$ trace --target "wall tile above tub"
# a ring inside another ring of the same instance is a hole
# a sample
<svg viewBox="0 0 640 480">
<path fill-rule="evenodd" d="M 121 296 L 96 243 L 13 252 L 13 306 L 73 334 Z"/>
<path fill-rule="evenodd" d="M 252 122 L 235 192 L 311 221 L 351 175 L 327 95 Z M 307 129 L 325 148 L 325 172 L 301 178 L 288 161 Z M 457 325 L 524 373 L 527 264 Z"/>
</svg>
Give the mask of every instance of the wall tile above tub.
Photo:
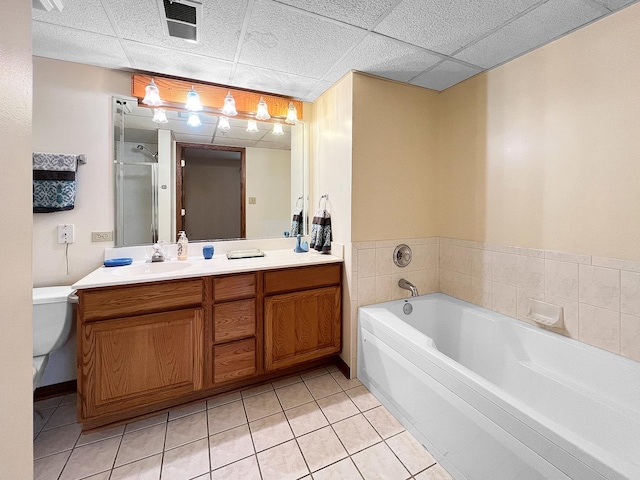
<svg viewBox="0 0 640 480">
<path fill-rule="evenodd" d="M 517 290 L 515 286 L 507 285 L 495 282 L 494 281 L 492 288 L 492 310 L 498 311 L 500 313 L 516 318 L 517 316 Z"/>
<path fill-rule="evenodd" d="M 460 246 L 455 246 L 453 251 L 454 259 L 454 272 L 465 274 L 470 276 L 472 272 L 472 248 Z"/>
<path fill-rule="evenodd" d="M 490 280 L 474 276 L 472 276 L 471 295 L 471 303 L 490 309 L 492 308 L 492 283 Z"/>
<path fill-rule="evenodd" d="M 579 267 L 579 302 L 616 311 L 620 311 L 620 278 L 621 274 L 620 270 L 607 268 L 590 266 L 581 264 Z"/>
<path fill-rule="evenodd" d="M 517 257 L 515 254 L 495 252 L 493 253 L 492 268 L 492 277 L 493 281 L 508 285 L 517 285 Z"/>
<path fill-rule="evenodd" d="M 582 303 L 579 303 L 579 340 L 615 353 L 620 353 L 620 313 L 618 312 Z"/>
<path fill-rule="evenodd" d="M 492 276 L 492 252 L 486 250 L 480 249 L 472 249 L 472 270 L 471 274 L 473 277 L 491 280 Z"/>
<path fill-rule="evenodd" d="M 640 273 L 625 271 L 621 271 L 620 302 L 620 309 L 621 313 L 640 316 Z"/>
<path fill-rule="evenodd" d="M 517 286 L 525 289 L 540 292 L 544 292 L 545 264 L 545 260 L 541 258 L 521 255 L 517 255 L 516 260 Z"/>
<path fill-rule="evenodd" d="M 577 263 L 572 263 L 546 259 L 545 262 L 545 293 L 551 295 L 578 301 L 579 296 L 578 292 L 579 274 L 579 268 Z"/>
<path fill-rule="evenodd" d="M 621 324 L 620 339 L 621 343 L 620 348 L 620 353 L 624 356 L 635 360 L 640 361 L 640 317 L 625 314 L 621 314 Z"/>
</svg>

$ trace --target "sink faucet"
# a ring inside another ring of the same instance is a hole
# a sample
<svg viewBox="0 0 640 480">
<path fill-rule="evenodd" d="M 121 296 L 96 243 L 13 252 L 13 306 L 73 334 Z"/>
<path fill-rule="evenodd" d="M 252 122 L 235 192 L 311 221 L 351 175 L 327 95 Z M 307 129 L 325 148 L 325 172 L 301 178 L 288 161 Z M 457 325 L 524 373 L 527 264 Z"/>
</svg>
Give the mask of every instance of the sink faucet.
<svg viewBox="0 0 640 480">
<path fill-rule="evenodd" d="M 408 290 L 411 292 L 411 296 L 414 297 L 419 295 L 418 291 L 415 285 L 408 281 L 403 278 L 401 278 L 398 282 L 398 286 L 401 288 Z"/>
<path fill-rule="evenodd" d="M 156 243 L 152 246 L 154 251 L 151 257 L 151 262 L 161 262 L 165 261 L 166 257 L 163 251 L 162 244 L 158 243 Z"/>
</svg>

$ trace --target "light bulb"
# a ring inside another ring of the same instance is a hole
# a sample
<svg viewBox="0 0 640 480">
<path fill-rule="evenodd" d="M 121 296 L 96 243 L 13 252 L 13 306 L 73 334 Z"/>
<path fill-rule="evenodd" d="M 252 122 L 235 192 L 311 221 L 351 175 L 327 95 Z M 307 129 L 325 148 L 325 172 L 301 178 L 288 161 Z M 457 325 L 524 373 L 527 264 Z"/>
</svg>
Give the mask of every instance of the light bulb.
<svg viewBox="0 0 640 480">
<path fill-rule="evenodd" d="M 153 77 L 149 84 L 145 88 L 145 96 L 142 102 L 143 104 L 154 107 L 161 106 L 163 101 L 160 99 L 159 90 L 155 83 Z"/>
<path fill-rule="evenodd" d="M 259 132 L 259 129 L 258 129 L 256 120 L 248 120 L 247 127 L 246 131 L 256 133 L 254 132 Z"/>
<path fill-rule="evenodd" d="M 268 108 L 267 104 L 264 100 L 263 97 L 260 97 L 260 101 L 258 103 L 256 118 L 258 120 L 268 120 L 271 118 L 268 112 Z"/>
<path fill-rule="evenodd" d="M 156 108 L 158 109 L 154 109 L 153 122 L 158 123 L 168 123 L 168 119 L 167 119 L 165 110 L 160 108 Z"/>
<path fill-rule="evenodd" d="M 235 116 L 237 115 L 237 111 L 235 105 L 235 101 L 233 97 L 229 91 L 228 94 L 225 96 L 224 103 L 222 110 L 222 113 L 226 116 Z"/>
<path fill-rule="evenodd" d="M 185 107 L 187 110 L 196 112 L 203 110 L 203 108 L 198 94 L 192 86 L 190 91 L 188 92 L 187 97 L 187 101 Z"/>
<path fill-rule="evenodd" d="M 296 108 L 292 101 L 291 103 L 290 101 L 288 108 L 287 116 L 285 122 L 285 123 L 290 124 L 294 124 L 298 121 Z"/>
<path fill-rule="evenodd" d="M 196 113 L 190 113 L 189 116 L 187 124 L 192 127 L 197 127 L 201 125 L 201 121 L 199 115 Z"/>
<path fill-rule="evenodd" d="M 218 129 L 224 131 L 230 130 L 230 125 L 229 120 L 226 116 L 222 116 L 220 117 L 219 118 L 218 125 Z"/>
<path fill-rule="evenodd" d="M 272 134 L 277 136 L 284 135 L 283 127 L 282 124 L 278 123 L 275 123 L 273 126 Z"/>
</svg>

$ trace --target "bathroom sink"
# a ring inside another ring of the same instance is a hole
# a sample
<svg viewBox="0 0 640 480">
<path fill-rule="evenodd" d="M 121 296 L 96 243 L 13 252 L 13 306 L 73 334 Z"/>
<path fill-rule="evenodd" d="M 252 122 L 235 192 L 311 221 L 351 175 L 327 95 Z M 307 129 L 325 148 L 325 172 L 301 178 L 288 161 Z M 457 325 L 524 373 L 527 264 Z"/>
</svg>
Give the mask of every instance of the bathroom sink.
<svg viewBox="0 0 640 480">
<path fill-rule="evenodd" d="M 125 277 L 142 276 L 170 273 L 183 270 L 191 266 L 192 264 L 188 262 L 171 262 L 163 263 L 157 262 L 159 263 L 150 263 L 112 268 L 113 275 Z"/>
</svg>

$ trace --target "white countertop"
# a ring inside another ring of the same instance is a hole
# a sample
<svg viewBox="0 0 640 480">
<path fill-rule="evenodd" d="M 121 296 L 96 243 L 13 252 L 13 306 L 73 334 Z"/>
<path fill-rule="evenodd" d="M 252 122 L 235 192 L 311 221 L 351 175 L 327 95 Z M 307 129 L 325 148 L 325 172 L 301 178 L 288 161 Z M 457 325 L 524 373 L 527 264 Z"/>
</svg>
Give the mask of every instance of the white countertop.
<svg viewBox="0 0 640 480">
<path fill-rule="evenodd" d="M 215 255 L 212 259 L 206 260 L 201 256 L 188 257 L 187 261 L 170 260 L 160 263 L 151 264 L 145 261 L 135 261 L 130 266 L 110 267 L 100 267 L 74 284 L 71 288 L 82 289 L 152 282 L 158 281 L 227 274 L 253 271 L 343 262 L 340 256 L 323 254 L 313 251 L 305 253 L 296 253 L 291 249 L 281 250 L 264 250 L 265 256 L 252 258 L 228 260 L 224 253 Z M 154 271 L 156 265 L 160 268 L 179 268 L 179 270 L 168 271 L 159 273 Z"/>
</svg>

